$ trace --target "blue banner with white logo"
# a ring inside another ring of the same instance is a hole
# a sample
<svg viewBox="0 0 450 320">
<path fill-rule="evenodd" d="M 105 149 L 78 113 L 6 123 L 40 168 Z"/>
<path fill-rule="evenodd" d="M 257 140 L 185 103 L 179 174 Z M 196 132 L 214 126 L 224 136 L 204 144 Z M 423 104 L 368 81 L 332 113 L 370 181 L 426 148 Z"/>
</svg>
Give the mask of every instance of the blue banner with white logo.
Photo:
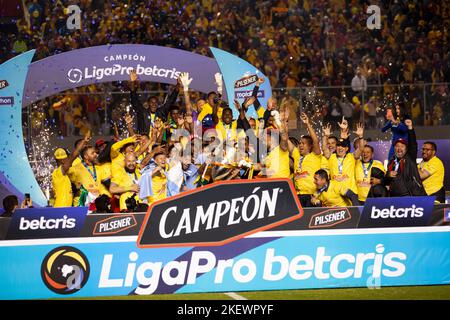
<svg viewBox="0 0 450 320">
<path fill-rule="evenodd" d="M 360 287 L 379 288 L 390 286 L 450 284 L 450 251 L 447 246 L 450 241 L 450 226 L 416 228 L 348 230 L 324 230 L 319 233 L 307 231 L 276 231 L 263 232 L 222 246 L 144 249 L 136 248 L 136 237 L 118 238 L 119 237 L 99 238 L 6 241 L 0 243 L 0 299 L 23 299 L 65 297 L 87 297 L 144 294 L 241 291 L 322 288 Z"/>
<path fill-rule="evenodd" d="M 364 205 L 358 228 L 368 228 L 418 226 L 427 226 L 432 214 L 435 197 L 394 197 L 392 198 L 368 198 Z"/>
<path fill-rule="evenodd" d="M 12 216 L 6 239 L 34 239 L 53 238 L 76 237 L 80 235 L 87 213 L 87 207 L 69 207 L 65 208 L 38 208 L 22 209 L 16 210 Z"/>
</svg>

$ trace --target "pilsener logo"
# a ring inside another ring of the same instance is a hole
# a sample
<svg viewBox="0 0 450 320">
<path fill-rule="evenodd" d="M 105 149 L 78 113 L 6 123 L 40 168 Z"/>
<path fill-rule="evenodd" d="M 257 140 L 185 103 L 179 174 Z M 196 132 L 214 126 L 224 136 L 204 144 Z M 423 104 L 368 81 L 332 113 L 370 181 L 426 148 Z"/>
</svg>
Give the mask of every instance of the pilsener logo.
<svg viewBox="0 0 450 320">
<path fill-rule="evenodd" d="M 310 220 L 309 227 L 310 229 L 319 228 L 328 228 L 342 223 L 351 219 L 350 211 L 346 208 L 341 208 L 339 209 L 332 209 L 328 210 L 312 215 Z"/>
<path fill-rule="evenodd" d="M 160 202 L 153 204 L 146 216 L 139 234 L 138 247 L 146 247 L 208 245 L 221 245 L 261 230 L 265 230 L 301 217 L 303 212 L 292 184 L 289 179 L 270 179 L 262 181 L 221 182 Z"/>
<path fill-rule="evenodd" d="M 93 233 L 93 235 L 99 235 L 116 234 L 131 228 L 137 225 L 136 220 L 133 215 L 124 215 L 126 216 L 111 217 L 96 223 Z"/>
<path fill-rule="evenodd" d="M 368 198 L 365 204 L 358 227 L 396 227 L 419 226 L 427 226 L 432 213 L 435 197 L 401 197 L 399 198 Z"/>
</svg>

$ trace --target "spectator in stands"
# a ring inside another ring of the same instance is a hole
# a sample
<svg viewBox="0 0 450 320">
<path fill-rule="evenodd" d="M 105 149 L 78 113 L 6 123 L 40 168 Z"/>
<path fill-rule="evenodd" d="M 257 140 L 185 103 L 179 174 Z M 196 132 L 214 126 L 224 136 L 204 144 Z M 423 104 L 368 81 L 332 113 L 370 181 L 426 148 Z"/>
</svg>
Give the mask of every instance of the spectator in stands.
<svg viewBox="0 0 450 320">
<path fill-rule="evenodd" d="M 445 203 L 445 190 L 443 182 L 444 182 L 445 169 L 441 160 L 436 156 L 437 148 L 436 143 L 428 141 L 423 144 L 422 151 L 422 156 L 423 160 L 421 162 L 418 166 L 419 170 L 419 174 L 426 192 L 430 196 L 435 196 L 437 201 L 441 203 Z"/>
<path fill-rule="evenodd" d="M 367 90 L 367 82 L 366 78 L 362 75 L 361 70 L 358 66 L 356 73 L 351 82 L 351 85 L 352 89 L 357 96 L 361 98 L 363 95 Z"/>
</svg>

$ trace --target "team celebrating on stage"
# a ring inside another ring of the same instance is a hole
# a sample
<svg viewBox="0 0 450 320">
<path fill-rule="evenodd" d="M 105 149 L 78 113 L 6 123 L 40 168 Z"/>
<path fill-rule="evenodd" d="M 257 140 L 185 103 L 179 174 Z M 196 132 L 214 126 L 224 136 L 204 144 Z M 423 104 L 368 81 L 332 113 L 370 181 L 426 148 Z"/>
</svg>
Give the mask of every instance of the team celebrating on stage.
<svg viewBox="0 0 450 320">
<path fill-rule="evenodd" d="M 251 97 L 245 99 L 242 104 L 235 100 L 234 106 L 238 112 L 238 118 L 233 120 L 233 110 L 222 99 L 222 78 L 220 74 L 215 75 L 218 92 L 210 92 L 204 100 L 190 101 L 189 86 L 192 80 L 187 73 L 182 73 L 163 105 L 158 106 L 156 97 L 151 97 L 145 102 L 141 102 L 137 92 L 138 80 L 136 72 L 132 71 L 130 75 L 130 104 L 123 116 L 128 132 L 128 138 L 109 141 L 97 140 L 94 145 L 90 144 L 90 132 L 75 143 L 73 153 L 58 147 L 53 154 L 58 164 L 52 175 L 54 207 L 87 206 L 94 212 L 116 212 L 145 211 L 146 206 L 156 201 L 221 180 L 277 178 L 287 178 L 292 180 L 302 205 L 306 207 L 316 206 L 337 207 L 362 205 L 369 197 L 435 196 L 437 202 L 445 203 L 444 166 L 436 155 L 438 146 L 433 142 L 424 142 L 422 150 L 422 161 L 417 165 L 418 146 L 412 120 L 406 117 L 388 119 L 388 123 L 395 127 L 400 123 L 405 126 L 406 135 L 393 141 L 393 151 L 386 168 L 382 162 L 374 159 L 374 148 L 364 139 L 364 124 L 357 123 L 353 132 L 344 116 L 338 124 L 340 129 L 339 136 L 332 135 L 331 124 L 323 125 L 320 138 L 307 114 L 303 112 L 300 117 L 308 133 L 298 138 L 288 136 L 289 109 L 270 97 L 265 109 L 257 99 L 259 87 L 265 80 L 261 78 L 257 80 Z M 177 104 L 178 95 L 183 92 L 182 106 Z M 248 116 L 250 108 L 254 108 L 255 117 Z"/>
</svg>

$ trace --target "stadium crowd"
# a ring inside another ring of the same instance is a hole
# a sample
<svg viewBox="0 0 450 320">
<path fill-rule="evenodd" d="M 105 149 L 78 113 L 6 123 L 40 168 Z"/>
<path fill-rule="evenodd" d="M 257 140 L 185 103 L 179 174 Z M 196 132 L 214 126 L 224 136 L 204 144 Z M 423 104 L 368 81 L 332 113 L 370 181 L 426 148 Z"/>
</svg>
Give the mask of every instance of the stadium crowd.
<svg viewBox="0 0 450 320">
<path fill-rule="evenodd" d="M 404 135 L 393 141 L 393 153 L 386 170 L 381 162 L 373 158 L 374 151 L 364 138 L 364 124 L 358 123 L 354 132 L 355 140 L 345 116 L 337 123 L 340 129 L 339 137 L 333 136 L 330 124 L 324 125 L 321 138 L 315 131 L 306 112 L 301 114 L 301 120 L 307 128 L 307 135 L 291 138 L 288 133 L 289 109 L 281 106 L 275 98 L 269 98 L 267 106 L 261 106 L 257 96 L 260 85 L 266 80 L 259 78 L 253 90 L 253 94 L 242 103 L 233 102 L 240 115 L 234 120 L 232 110 L 220 97 L 223 89 L 221 74 L 216 74 L 217 91 L 209 93 L 206 101 L 202 99 L 191 101 L 188 87 L 192 80 L 187 73 L 182 73 L 162 106 L 157 105 L 155 97 L 142 101 L 136 91 L 139 81 L 135 72 L 130 73 L 130 106 L 123 115 L 130 136 L 126 139 L 109 141 L 99 140 L 91 145 L 88 131 L 83 139 L 78 140 L 72 153 L 60 148 L 53 152 L 59 167 L 51 174 L 55 198 L 54 207 L 75 206 L 90 206 L 90 211 L 114 212 L 141 211 L 154 202 L 216 181 L 242 179 L 287 178 L 293 181 L 300 200 L 303 206 L 346 206 L 363 204 L 368 197 L 434 195 L 437 202 L 445 202 L 444 166 L 436 155 L 437 147 L 434 142 L 425 142 L 422 151 L 423 162 L 416 164 L 418 148 L 412 120 L 394 111 L 390 120 L 391 127 L 399 127 L 400 122 L 406 128 Z M 248 108 L 255 108 L 258 118 L 252 118 L 247 116 Z M 184 97 L 184 104 L 180 106 L 174 103 L 181 92 Z"/>
<path fill-rule="evenodd" d="M 448 84 L 450 80 L 450 53 L 448 43 L 449 36 L 450 6 L 448 2 L 399 0 L 369 2 L 380 6 L 382 28 L 373 30 L 366 28 L 368 1 L 316 0 L 239 1 L 235 0 L 221 1 L 204 0 L 192 1 L 79 1 L 81 15 L 81 30 L 67 30 L 66 23 L 68 16 L 65 11 L 70 1 L 61 0 L 53 1 L 34 0 L 26 1 L 25 16 L 16 22 L 15 32 L 0 31 L 0 63 L 31 48 L 36 48 L 35 60 L 70 50 L 106 44 L 125 43 L 151 44 L 174 47 L 209 56 L 209 46 L 217 47 L 240 56 L 263 71 L 273 87 L 287 88 L 296 100 L 303 99 L 304 110 L 315 109 L 320 103 L 320 116 L 331 122 L 343 115 L 358 122 L 364 112 L 368 128 L 380 127 L 385 104 L 404 103 L 414 122 L 419 125 L 436 125 L 449 123 L 450 106 Z M 110 84 L 77 90 L 76 95 L 68 94 L 77 110 L 45 110 L 36 106 L 34 122 L 38 125 L 45 125 L 41 118 L 44 114 L 64 135 L 81 134 L 89 127 L 97 132 L 101 118 L 105 118 L 105 108 L 120 104 L 120 99 L 106 102 L 94 95 L 84 98 L 72 98 L 88 92 L 110 92 Z M 142 90 L 159 91 L 165 88 L 158 84 L 143 84 Z M 311 90 L 320 86 L 332 87 L 326 90 Z M 113 120 L 114 115 L 108 110 L 106 119 Z M 428 113 L 423 110 L 426 103 Z"/>
</svg>

